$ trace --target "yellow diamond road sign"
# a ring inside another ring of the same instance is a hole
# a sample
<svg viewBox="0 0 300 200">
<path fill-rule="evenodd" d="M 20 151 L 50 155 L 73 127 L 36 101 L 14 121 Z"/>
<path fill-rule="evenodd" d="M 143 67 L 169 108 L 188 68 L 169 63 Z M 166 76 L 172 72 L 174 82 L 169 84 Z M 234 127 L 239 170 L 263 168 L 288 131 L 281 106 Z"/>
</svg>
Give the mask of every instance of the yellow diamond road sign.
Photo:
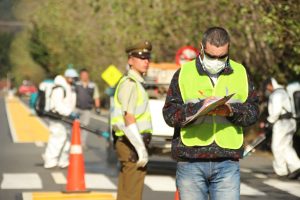
<svg viewBox="0 0 300 200">
<path fill-rule="evenodd" d="M 101 75 L 102 79 L 111 87 L 114 87 L 118 82 L 123 75 L 114 65 L 110 65 Z"/>
</svg>

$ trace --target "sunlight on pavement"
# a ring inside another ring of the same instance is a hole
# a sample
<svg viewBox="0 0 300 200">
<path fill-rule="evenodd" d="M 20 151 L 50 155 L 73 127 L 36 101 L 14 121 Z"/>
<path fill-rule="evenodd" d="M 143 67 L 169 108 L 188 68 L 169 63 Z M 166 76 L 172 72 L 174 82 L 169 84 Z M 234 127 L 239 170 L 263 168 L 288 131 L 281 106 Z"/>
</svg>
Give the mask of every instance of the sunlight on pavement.
<svg viewBox="0 0 300 200">
<path fill-rule="evenodd" d="M 71 193 L 51 192 L 36 192 L 34 193 L 23 193 L 23 200 L 76 200 L 102 200 L 115 200 L 116 198 L 114 193 L 102 193 L 98 192 L 84 193 Z"/>
<path fill-rule="evenodd" d="M 49 130 L 47 126 L 36 116 L 31 114 L 30 109 L 24 105 L 24 104 L 20 99 L 16 97 L 11 97 L 13 98 L 7 98 L 5 99 L 7 115 L 12 136 L 13 140 L 15 143 L 38 142 L 47 142 L 48 140 L 49 134 Z"/>
</svg>

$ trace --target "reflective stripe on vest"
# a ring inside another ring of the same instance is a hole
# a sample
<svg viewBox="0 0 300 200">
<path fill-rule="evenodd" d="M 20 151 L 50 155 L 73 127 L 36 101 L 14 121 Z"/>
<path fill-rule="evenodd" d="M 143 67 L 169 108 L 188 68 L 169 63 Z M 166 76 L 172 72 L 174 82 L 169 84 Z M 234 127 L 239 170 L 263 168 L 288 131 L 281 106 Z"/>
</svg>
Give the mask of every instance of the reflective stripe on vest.
<svg viewBox="0 0 300 200">
<path fill-rule="evenodd" d="M 112 118 L 111 122 L 114 130 L 116 131 L 116 136 L 123 136 L 124 134 L 123 129 L 125 128 L 124 115 L 122 112 L 122 106 L 119 101 L 118 98 L 118 94 L 120 85 L 128 79 L 130 79 L 134 81 L 135 82 L 138 94 L 137 103 L 134 114 L 139 131 L 141 134 L 146 133 L 151 133 L 152 131 L 151 116 L 149 108 L 148 97 L 148 96 L 143 87 L 139 82 L 132 77 L 130 76 L 124 76 L 120 81 L 116 89 L 116 91 L 114 97 L 114 105 L 111 116 Z"/>
<path fill-rule="evenodd" d="M 230 65 L 233 69 L 233 73 L 227 75 L 221 74 L 218 78 L 214 87 L 212 84 L 210 78 L 206 75 L 200 75 L 197 70 L 195 60 L 182 65 L 179 76 L 179 87 L 184 103 L 193 102 L 198 102 L 209 96 L 213 96 L 220 98 L 228 94 L 235 93 L 235 95 L 230 99 L 229 103 L 234 103 L 238 102 L 242 103 L 246 101 L 248 97 L 248 81 L 245 68 L 240 64 L 230 60 Z M 223 148 L 234 149 L 239 149 L 243 143 L 243 132 L 242 127 L 234 125 L 224 117 L 213 115 L 205 115 L 207 116 L 200 117 L 192 124 L 191 124 L 186 127 L 181 128 L 181 138 L 184 145 L 189 146 L 205 146 L 209 145 L 215 141 L 217 145 Z"/>
</svg>

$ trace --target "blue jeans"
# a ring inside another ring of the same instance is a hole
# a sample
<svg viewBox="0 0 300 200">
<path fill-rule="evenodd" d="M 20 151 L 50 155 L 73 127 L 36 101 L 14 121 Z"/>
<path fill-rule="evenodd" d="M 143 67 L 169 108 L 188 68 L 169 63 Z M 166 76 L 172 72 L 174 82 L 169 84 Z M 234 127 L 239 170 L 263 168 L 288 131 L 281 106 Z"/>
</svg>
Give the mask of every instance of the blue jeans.
<svg viewBox="0 0 300 200">
<path fill-rule="evenodd" d="M 189 162 L 178 162 L 177 166 L 176 179 L 176 184 L 179 191 L 180 196 L 180 200 L 208 200 L 208 196 L 210 197 L 209 200 L 240 200 L 240 170 L 239 161 L 226 160 L 218 162 L 213 161 Z"/>
</svg>

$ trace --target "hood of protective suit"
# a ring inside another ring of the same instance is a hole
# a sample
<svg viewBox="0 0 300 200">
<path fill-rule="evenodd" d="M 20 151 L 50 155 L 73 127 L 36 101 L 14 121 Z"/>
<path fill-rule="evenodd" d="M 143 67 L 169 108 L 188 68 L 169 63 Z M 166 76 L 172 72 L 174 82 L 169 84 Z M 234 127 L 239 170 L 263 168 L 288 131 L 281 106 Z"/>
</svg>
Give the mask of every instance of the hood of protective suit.
<svg viewBox="0 0 300 200">
<path fill-rule="evenodd" d="M 50 104 L 52 108 L 51 109 L 57 112 L 61 115 L 67 116 L 71 114 L 71 112 L 75 109 L 76 103 L 76 93 L 72 91 L 71 85 L 67 82 L 64 76 L 60 75 L 59 75 L 55 77 L 54 81 L 55 85 L 59 85 L 63 87 L 65 91 L 65 95 L 66 96 L 62 97 L 61 92 L 55 92 L 54 90 L 51 96 L 51 100 Z"/>
<path fill-rule="evenodd" d="M 283 88 L 283 86 L 278 83 L 275 78 L 271 78 L 271 83 L 273 87 L 274 91 L 276 89 Z"/>
<path fill-rule="evenodd" d="M 59 75 L 55 77 L 54 82 L 56 85 L 60 85 L 66 88 L 67 88 L 69 84 L 68 84 L 66 80 L 62 75 Z"/>
</svg>

